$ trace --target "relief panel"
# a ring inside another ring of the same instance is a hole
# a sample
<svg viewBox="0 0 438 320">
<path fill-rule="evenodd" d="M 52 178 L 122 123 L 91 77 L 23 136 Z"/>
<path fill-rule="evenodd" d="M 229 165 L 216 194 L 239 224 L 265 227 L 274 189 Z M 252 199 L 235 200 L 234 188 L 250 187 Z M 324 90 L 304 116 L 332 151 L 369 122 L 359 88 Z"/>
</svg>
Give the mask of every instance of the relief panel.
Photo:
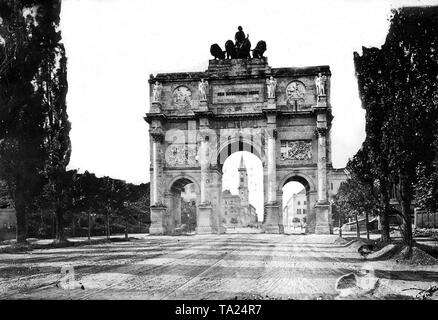
<svg viewBox="0 0 438 320">
<path fill-rule="evenodd" d="M 171 166 L 197 166 L 196 156 L 197 152 L 196 144 L 191 145 L 183 144 L 170 144 L 166 150 L 165 157 L 166 161 L 166 165 Z"/>
<path fill-rule="evenodd" d="M 300 140 L 282 140 L 281 143 L 281 150 L 280 148 L 281 153 L 280 158 L 282 161 L 287 160 L 312 160 L 312 141 Z"/>
</svg>

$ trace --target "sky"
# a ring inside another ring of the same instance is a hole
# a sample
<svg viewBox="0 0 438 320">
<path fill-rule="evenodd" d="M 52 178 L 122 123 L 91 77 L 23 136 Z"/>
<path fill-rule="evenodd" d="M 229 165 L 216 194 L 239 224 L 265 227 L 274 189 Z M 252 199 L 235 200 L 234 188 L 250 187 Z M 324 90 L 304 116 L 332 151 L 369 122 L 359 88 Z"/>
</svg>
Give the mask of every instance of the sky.
<svg viewBox="0 0 438 320">
<path fill-rule="evenodd" d="M 147 81 L 150 74 L 164 72 L 205 71 L 211 58 L 209 51 L 211 43 L 223 44 L 227 39 L 232 39 L 240 24 L 249 35 L 254 46 L 262 38 L 267 44 L 266 55 L 271 68 L 320 65 L 330 65 L 332 74 L 331 83 L 331 101 L 334 117 L 332 128 L 332 161 L 335 168 L 344 167 L 349 158 L 356 153 L 365 137 L 365 113 L 359 100 L 353 62 L 353 51 L 361 52 L 362 47 L 381 46 L 384 42 L 389 25 L 390 8 L 406 5 L 434 4 L 438 1 L 342 0 L 272 0 L 268 1 L 250 0 L 220 0 L 215 1 L 197 0 L 171 1 L 127 0 L 64 0 L 62 4 L 61 29 L 68 59 L 68 76 L 69 88 L 67 99 L 69 117 L 72 124 L 71 137 L 73 149 L 69 168 L 93 172 L 98 176 L 106 175 L 134 183 L 149 182 L 149 152 L 148 127 L 142 116 L 149 110 L 149 89 Z M 250 157 L 247 164 L 250 169 L 255 170 L 258 160 Z M 236 169 L 241 157 L 233 157 L 234 165 Z M 223 185 L 232 184 L 230 180 L 224 178 Z"/>
</svg>

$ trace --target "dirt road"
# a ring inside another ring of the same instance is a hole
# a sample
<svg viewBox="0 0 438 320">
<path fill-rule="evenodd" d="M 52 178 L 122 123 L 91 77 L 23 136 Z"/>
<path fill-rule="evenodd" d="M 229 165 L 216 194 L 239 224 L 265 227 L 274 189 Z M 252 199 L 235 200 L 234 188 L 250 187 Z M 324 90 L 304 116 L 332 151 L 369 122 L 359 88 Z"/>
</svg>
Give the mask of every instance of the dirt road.
<svg viewBox="0 0 438 320">
<path fill-rule="evenodd" d="M 391 287 L 396 288 L 396 282 L 406 285 L 420 284 L 424 287 L 431 281 L 438 281 L 438 272 L 424 271 L 430 274 L 417 277 L 412 269 L 394 271 L 394 267 L 377 262 L 373 263 L 364 261 L 354 250 L 333 243 L 335 236 L 309 235 L 227 234 L 223 235 L 165 236 L 159 237 L 149 236 L 139 240 L 98 245 L 39 250 L 18 254 L 0 254 L 0 299 L 234 299 L 259 298 L 270 299 L 335 299 L 339 293 L 335 289 L 335 282 L 340 276 L 365 269 L 371 269 Z"/>
</svg>

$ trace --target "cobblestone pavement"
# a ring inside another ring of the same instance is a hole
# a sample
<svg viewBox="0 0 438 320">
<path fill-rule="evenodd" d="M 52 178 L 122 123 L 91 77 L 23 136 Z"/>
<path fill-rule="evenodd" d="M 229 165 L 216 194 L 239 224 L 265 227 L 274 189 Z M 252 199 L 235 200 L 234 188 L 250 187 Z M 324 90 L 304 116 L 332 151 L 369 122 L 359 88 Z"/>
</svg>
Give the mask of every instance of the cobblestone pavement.
<svg viewBox="0 0 438 320">
<path fill-rule="evenodd" d="M 358 272 L 368 264 L 358 253 L 343 245 L 333 244 L 337 236 L 308 235 L 229 234 L 219 235 L 165 236 L 147 236 L 140 240 L 55 249 L 46 249 L 14 254 L 0 254 L 0 299 L 235 299 L 335 299 L 339 293 L 335 289 L 335 282 L 341 276 L 351 272 Z M 372 268 L 377 269 L 381 277 L 389 281 L 395 280 L 388 267 L 377 263 Z M 409 274 L 399 274 L 397 281 L 420 281 Z M 437 272 L 428 273 L 430 281 L 437 280 Z M 389 270 L 385 275 L 384 268 Z"/>
</svg>

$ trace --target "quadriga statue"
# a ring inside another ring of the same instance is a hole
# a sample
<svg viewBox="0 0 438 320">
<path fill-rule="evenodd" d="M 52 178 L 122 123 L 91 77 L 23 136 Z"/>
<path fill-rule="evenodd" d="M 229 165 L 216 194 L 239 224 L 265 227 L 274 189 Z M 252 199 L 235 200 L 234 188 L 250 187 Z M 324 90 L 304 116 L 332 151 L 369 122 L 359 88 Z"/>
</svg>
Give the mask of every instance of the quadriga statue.
<svg viewBox="0 0 438 320">
<path fill-rule="evenodd" d="M 210 52 L 215 59 L 225 59 L 225 54 L 217 43 L 216 43 L 212 45 L 211 44 Z"/>
<path fill-rule="evenodd" d="M 227 59 L 235 59 L 237 56 L 236 52 L 236 48 L 232 40 L 227 40 L 225 44 L 226 56 Z"/>
<path fill-rule="evenodd" d="M 262 40 L 258 42 L 254 50 L 253 51 L 253 58 L 257 58 L 261 59 L 265 57 L 263 55 L 266 50 L 266 42 Z"/>
<path fill-rule="evenodd" d="M 242 59 L 251 58 L 250 53 L 251 47 L 251 43 L 249 39 L 249 34 L 248 34 L 246 39 L 243 42 L 240 48 L 237 48 L 237 57 L 238 59 Z"/>
</svg>

